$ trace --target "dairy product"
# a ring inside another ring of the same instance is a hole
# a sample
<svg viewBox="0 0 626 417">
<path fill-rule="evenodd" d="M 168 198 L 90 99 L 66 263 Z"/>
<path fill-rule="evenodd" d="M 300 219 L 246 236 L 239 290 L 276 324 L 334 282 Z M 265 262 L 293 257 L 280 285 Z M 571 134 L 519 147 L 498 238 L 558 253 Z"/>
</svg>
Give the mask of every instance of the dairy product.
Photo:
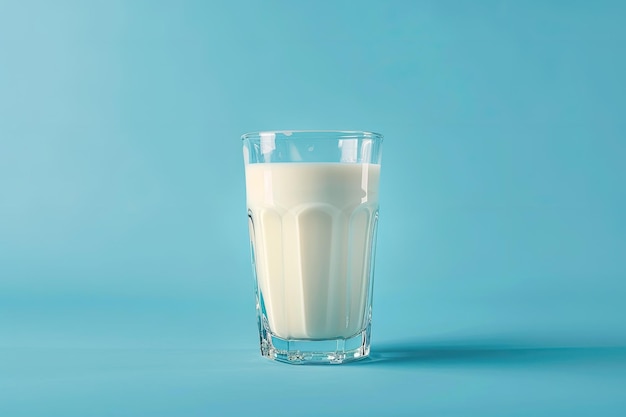
<svg viewBox="0 0 626 417">
<path fill-rule="evenodd" d="M 260 306 L 271 333 L 282 338 L 314 340 L 351 337 L 364 330 L 369 318 L 373 247 L 378 213 L 378 196 L 380 165 L 355 163 L 259 163 L 246 165 L 246 179 L 247 201 L 250 219 L 250 230 Z"/>
</svg>

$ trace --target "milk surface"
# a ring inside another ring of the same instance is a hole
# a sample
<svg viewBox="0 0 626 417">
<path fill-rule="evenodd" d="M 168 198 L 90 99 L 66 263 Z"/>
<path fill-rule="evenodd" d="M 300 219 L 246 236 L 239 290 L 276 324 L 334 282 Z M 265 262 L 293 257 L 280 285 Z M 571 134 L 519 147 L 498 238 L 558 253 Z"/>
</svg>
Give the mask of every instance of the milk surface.
<svg viewBox="0 0 626 417">
<path fill-rule="evenodd" d="M 380 165 L 349 163 L 259 163 L 246 165 L 247 204 L 250 216 L 250 229 L 260 302 L 267 318 L 267 324 L 274 335 L 288 339 L 314 339 L 348 338 L 363 331 L 369 319 L 372 264 L 372 250 L 378 213 L 378 197 Z"/>
</svg>

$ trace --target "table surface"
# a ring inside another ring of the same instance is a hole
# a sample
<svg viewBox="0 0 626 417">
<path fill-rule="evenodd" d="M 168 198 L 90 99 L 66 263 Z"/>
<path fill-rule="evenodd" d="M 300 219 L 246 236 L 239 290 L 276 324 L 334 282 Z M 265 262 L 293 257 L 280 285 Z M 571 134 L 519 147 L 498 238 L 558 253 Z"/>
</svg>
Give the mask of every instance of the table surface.
<svg viewBox="0 0 626 417">
<path fill-rule="evenodd" d="M 440 342 L 417 340 L 411 342 L 374 344 L 371 357 L 357 363 L 335 366 L 301 366 L 281 364 L 262 358 L 254 347 L 230 349 L 130 349 L 62 348 L 0 349 L 0 414 L 7 416 L 175 416 L 250 415 L 359 415 L 364 416 L 395 415 L 518 415 L 522 416 L 589 415 L 617 416 L 626 413 L 626 346 L 567 346 L 509 341 L 483 340 L 464 341 L 444 340 Z"/>
</svg>

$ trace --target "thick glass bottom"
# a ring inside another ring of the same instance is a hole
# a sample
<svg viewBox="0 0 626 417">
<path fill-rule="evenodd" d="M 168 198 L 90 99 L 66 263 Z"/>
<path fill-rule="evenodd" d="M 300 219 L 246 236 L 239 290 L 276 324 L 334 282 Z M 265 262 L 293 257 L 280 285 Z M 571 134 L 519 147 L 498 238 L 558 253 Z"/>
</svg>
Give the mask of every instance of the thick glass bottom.
<svg viewBox="0 0 626 417">
<path fill-rule="evenodd" d="M 368 357 L 370 352 L 370 326 L 368 325 L 362 332 L 350 338 L 341 338 L 326 340 L 287 340 L 273 335 L 265 329 L 261 328 L 260 340 L 262 356 L 277 361 L 293 364 L 338 364 L 355 361 Z"/>
</svg>

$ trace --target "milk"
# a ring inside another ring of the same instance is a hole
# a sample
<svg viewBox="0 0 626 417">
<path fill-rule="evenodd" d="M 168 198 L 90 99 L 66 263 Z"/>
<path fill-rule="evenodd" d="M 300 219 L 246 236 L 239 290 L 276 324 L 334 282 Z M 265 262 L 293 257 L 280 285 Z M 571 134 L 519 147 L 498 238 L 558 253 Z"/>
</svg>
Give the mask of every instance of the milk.
<svg viewBox="0 0 626 417">
<path fill-rule="evenodd" d="M 373 249 L 378 211 L 378 197 L 380 165 L 353 163 L 259 163 L 246 165 L 247 202 L 250 218 L 250 228 L 260 307 L 267 321 L 265 324 L 274 335 L 286 339 L 306 339 L 313 340 L 351 337 L 364 330 L 369 321 Z"/>
</svg>

